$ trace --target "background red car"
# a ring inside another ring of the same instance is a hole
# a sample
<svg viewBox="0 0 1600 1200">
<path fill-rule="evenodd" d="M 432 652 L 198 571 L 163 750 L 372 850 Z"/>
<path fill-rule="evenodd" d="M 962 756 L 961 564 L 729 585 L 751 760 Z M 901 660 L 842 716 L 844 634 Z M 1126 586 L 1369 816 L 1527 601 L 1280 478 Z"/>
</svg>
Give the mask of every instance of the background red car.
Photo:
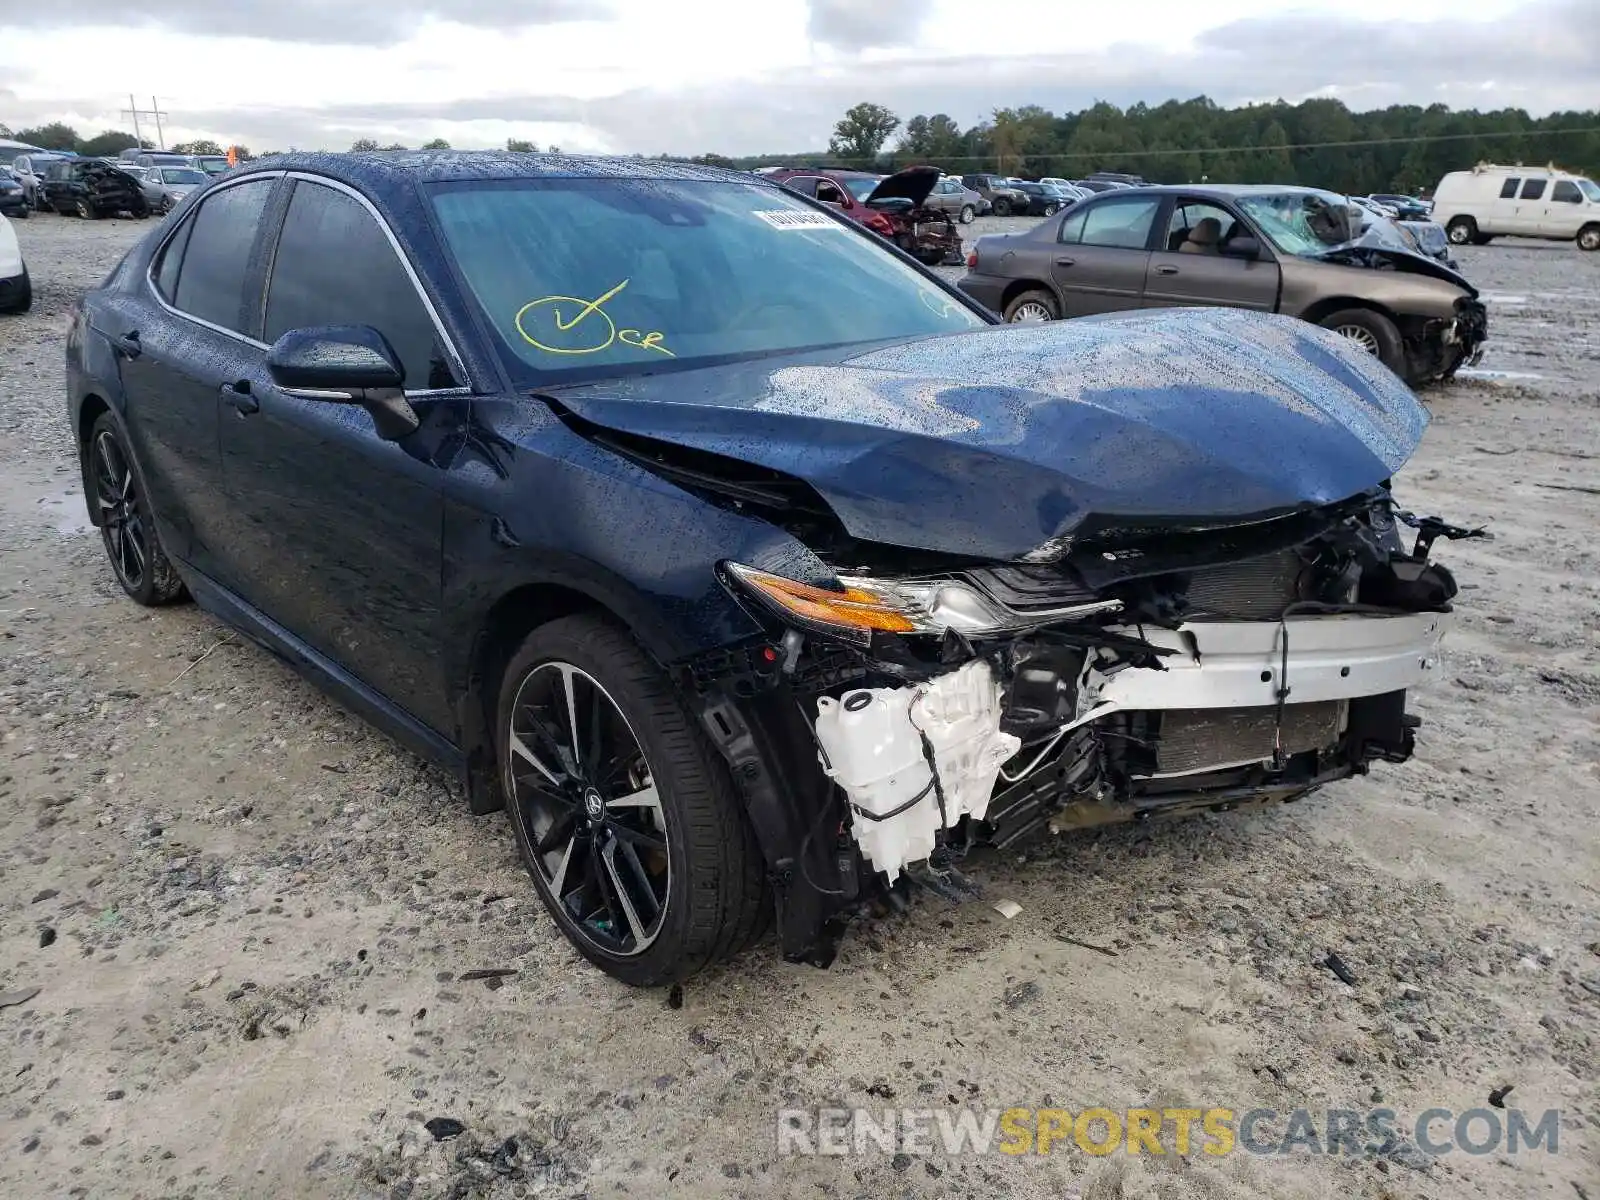
<svg viewBox="0 0 1600 1200">
<path fill-rule="evenodd" d="M 762 173 L 792 189 L 838 208 L 846 216 L 899 246 L 926 265 L 960 261 L 961 241 L 958 229 L 946 213 L 924 205 L 942 173 L 933 166 L 916 166 L 881 178 L 865 172 L 798 168 L 782 168 Z"/>
</svg>

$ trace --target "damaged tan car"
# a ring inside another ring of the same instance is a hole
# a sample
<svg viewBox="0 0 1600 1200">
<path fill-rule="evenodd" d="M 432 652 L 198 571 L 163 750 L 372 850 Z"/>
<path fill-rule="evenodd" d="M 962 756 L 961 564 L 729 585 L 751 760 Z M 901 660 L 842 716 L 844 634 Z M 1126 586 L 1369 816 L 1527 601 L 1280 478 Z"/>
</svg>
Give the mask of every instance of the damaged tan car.
<svg viewBox="0 0 1600 1200">
<path fill-rule="evenodd" d="M 1225 306 L 1292 315 L 1346 336 L 1414 387 L 1447 378 L 1479 359 L 1487 333 L 1486 311 L 1476 289 L 1459 273 L 1359 220 L 1345 197 L 1315 189 L 1274 186 L 1125 188 L 1082 202 L 1024 234 L 981 237 L 969 257 L 960 289 L 1009 321 L 1050 320 L 1132 309 L 1192 306 Z"/>
</svg>

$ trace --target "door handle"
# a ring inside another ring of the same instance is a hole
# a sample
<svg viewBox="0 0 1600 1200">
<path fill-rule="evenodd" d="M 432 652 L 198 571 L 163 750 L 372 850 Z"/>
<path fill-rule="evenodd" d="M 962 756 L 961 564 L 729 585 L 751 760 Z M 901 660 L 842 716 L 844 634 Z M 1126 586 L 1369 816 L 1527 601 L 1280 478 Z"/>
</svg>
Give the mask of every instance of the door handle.
<svg viewBox="0 0 1600 1200">
<path fill-rule="evenodd" d="M 131 360 L 139 357 L 143 351 L 139 333 L 136 329 L 118 337 L 112 337 L 112 343 L 116 350 Z"/>
<path fill-rule="evenodd" d="M 1167 265 L 1161 265 L 1156 267 L 1156 273 L 1162 275 L 1175 275 L 1180 272 L 1175 266 Z"/>
<path fill-rule="evenodd" d="M 1075 261 L 1072 257 L 1057 257 L 1054 261 L 1056 266 L 1067 267 L 1074 265 Z"/>
<path fill-rule="evenodd" d="M 259 403 L 253 395 L 249 381 L 242 380 L 235 383 L 222 385 L 220 392 L 222 398 L 234 408 L 241 417 L 259 412 Z"/>
</svg>

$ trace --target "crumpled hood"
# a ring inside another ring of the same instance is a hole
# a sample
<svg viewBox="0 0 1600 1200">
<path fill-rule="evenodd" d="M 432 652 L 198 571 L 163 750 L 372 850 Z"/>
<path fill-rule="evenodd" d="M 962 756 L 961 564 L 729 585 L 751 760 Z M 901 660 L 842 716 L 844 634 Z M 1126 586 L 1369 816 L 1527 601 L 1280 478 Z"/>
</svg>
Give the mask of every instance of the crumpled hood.
<svg viewBox="0 0 1600 1200">
<path fill-rule="evenodd" d="M 1425 410 L 1399 379 L 1344 338 L 1294 319 L 1228 309 L 1167 309 L 1042 324 L 998 326 L 873 349 L 750 362 L 555 389 L 549 397 L 595 425 L 723 455 L 802 478 L 821 494 L 853 537 L 880 543 L 1012 561 L 1070 533 L 1090 517 L 1202 525 L 1254 520 L 1348 498 L 1387 479 L 1413 452 L 1428 421 Z"/>
</svg>

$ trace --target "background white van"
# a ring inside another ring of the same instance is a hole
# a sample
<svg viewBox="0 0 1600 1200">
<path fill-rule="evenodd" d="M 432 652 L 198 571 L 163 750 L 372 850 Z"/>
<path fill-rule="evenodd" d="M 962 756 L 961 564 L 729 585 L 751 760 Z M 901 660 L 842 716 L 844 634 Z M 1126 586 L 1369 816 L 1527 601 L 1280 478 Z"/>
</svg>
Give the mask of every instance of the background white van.
<svg viewBox="0 0 1600 1200">
<path fill-rule="evenodd" d="M 1433 219 L 1444 226 L 1452 244 L 1485 244 L 1495 236 L 1510 235 L 1557 240 L 1575 240 L 1584 251 L 1600 250 L 1600 184 L 1556 169 L 1481 164 L 1471 170 L 1448 173 L 1435 189 Z"/>
</svg>

